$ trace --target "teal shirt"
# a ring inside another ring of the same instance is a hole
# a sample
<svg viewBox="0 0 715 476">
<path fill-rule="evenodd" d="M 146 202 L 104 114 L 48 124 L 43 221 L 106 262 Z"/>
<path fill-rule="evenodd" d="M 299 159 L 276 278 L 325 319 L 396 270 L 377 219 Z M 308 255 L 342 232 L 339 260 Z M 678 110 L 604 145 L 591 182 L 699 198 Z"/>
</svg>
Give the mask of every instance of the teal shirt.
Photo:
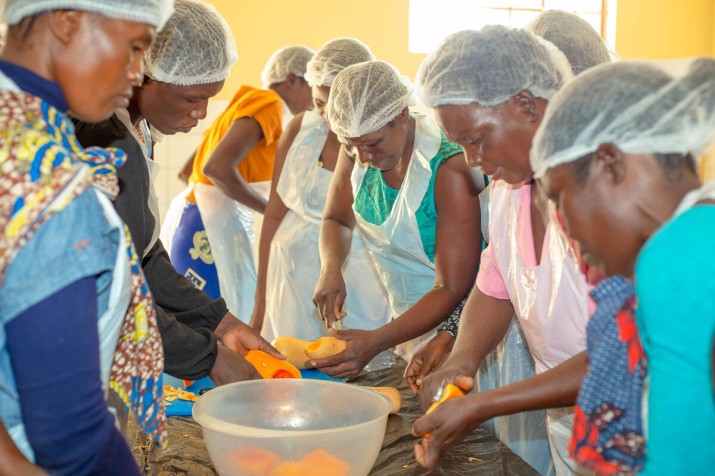
<svg viewBox="0 0 715 476">
<path fill-rule="evenodd" d="M 370 167 L 366 171 L 361 185 L 355 199 L 355 210 L 363 219 L 372 224 L 379 226 L 387 219 L 391 212 L 400 189 L 390 188 L 385 182 L 380 170 Z M 438 153 L 429 161 L 432 174 L 427 190 L 416 213 L 416 219 L 423 248 L 430 261 L 434 263 L 437 214 L 434 194 L 435 182 L 438 168 L 449 158 L 462 152 L 461 147 L 448 141 L 442 133 Z"/>
<path fill-rule="evenodd" d="M 713 396 L 712 365 L 711 355 L 715 333 L 715 250 L 712 245 L 715 234 L 715 205 L 697 205 L 665 225 L 647 242 L 639 256 L 636 266 L 636 294 L 638 298 L 637 321 L 648 362 L 650 385 L 647 420 L 646 461 L 644 475 L 696 475 L 711 474 L 715 465 L 715 401 Z"/>
</svg>

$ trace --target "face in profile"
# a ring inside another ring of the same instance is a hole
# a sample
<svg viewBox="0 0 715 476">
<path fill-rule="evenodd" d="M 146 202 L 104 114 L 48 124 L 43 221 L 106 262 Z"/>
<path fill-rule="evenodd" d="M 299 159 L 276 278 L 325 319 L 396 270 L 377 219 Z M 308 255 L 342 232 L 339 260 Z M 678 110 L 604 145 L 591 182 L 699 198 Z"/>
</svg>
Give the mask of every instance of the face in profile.
<svg viewBox="0 0 715 476">
<path fill-rule="evenodd" d="M 551 168 L 539 182 L 546 195 L 554 202 L 569 235 L 579 243 L 581 255 L 585 262 L 607 276 L 618 274 L 629 276 L 633 271 L 633 265 L 644 240 L 634 227 L 638 207 L 631 187 L 627 180 L 616 180 L 600 158 L 591 157 L 580 161 L 564 164 Z"/>
<path fill-rule="evenodd" d="M 56 40 L 61 46 L 54 49 L 55 80 L 59 83 L 73 115 L 84 121 L 95 122 L 103 120 L 110 116 L 115 108 L 128 106 L 133 87 L 141 83 L 143 72 L 143 55 L 150 46 L 156 32 L 155 28 L 147 24 L 114 19 L 97 14 L 74 11 L 59 11 L 50 13 L 53 22 L 71 22 L 72 27 L 67 35 L 67 41 Z"/>
<path fill-rule="evenodd" d="M 326 86 L 314 86 L 311 88 L 313 105 L 313 109 L 316 113 L 320 114 L 324 121 L 328 124 L 327 115 L 326 110 L 330 92 L 330 87 Z"/>
<path fill-rule="evenodd" d="M 170 84 L 146 78 L 144 85 L 136 91 L 137 96 L 136 101 L 140 113 L 149 123 L 163 134 L 172 135 L 180 132 L 187 133 L 197 125 L 199 121 L 206 117 L 209 99 L 217 94 L 222 88 L 225 81 L 187 86 L 182 86 Z"/>
<path fill-rule="evenodd" d="M 358 137 L 341 139 L 345 150 L 350 157 L 383 172 L 390 171 L 397 165 L 405 151 L 408 139 L 408 132 L 409 112 L 406 107 L 402 112 L 386 125 L 375 131 Z"/>
<path fill-rule="evenodd" d="M 481 168 L 482 172 L 494 180 L 503 180 L 511 184 L 518 184 L 530 181 L 533 175 L 529 161 L 529 153 L 533 137 L 540 121 L 540 114 L 536 111 L 538 99 L 526 93 L 520 93 L 504 103 L 496 106 L 483 106 L 476 103 L 461 105 L 442 105 L 435 109 L 437 123 L 450 141 L 462 146 L 468 165 Z"/>
</svg>

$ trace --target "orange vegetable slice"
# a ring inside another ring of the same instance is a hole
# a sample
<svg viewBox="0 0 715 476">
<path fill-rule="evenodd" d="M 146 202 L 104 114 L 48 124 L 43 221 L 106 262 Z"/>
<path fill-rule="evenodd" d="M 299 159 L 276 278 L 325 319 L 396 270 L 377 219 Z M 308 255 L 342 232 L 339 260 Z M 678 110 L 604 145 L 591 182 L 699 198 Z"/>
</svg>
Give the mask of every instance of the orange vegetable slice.
<svg viewBox="0 0 715 476">
<path fill-rule="evenodd" d="M 272 452 L 262 448 L 252 447 L 247 447 L 238 449 L 229 453 L 228 457 L 237 473 L 246 476 L 266 476 L 280 461 L 280 457 Z"/>
<path fill-rule="evenodd" d="M 195 381 L 191 380 L 187 380 L 185 379 L 183 380 L 184 388 L 187 388 Z"/>
<path fill-rule="evenodd" d="M 331 337 L 322 337 L 311 343 L 305 348 L 305 354 L 312 359 L 323 359 L 335 355 L 344 351 L 347 345 L 347 341 Z"/>
<path fill-rule="evenodd" d="M 458 397 L 464 396 L 464 394 L 460 388 L 455 385 L 451 384 L 447 384 L 438 400 L 431 404 L 426 413 L 428 414 L 435 410 L 440 404 L 447 400 Z M 430 437 L 430 433 L 425 433 L 424 438 L 428 439 Z"/>
<path fill-rule="evenodd" d="M 331 476 L 348 476 L 350 468 L 349 464 L 343 460 L 322 449 L 317 449 L 299 461 L 301 462 L 320 467 L 323 472 L 323 474 Z"/>
<path fill-rule="evenodd" d="M 278 359 L 266 353 L 259 350 L 251 350 L 246 354 L 245 359 L 255 367 L 258 372 L 264 379 L 281 378 L 301 378 L 301 373 L 295 366 L 283 360 Z"/>
<path fill-rule="evenodd" d="M 464 394 L 460 388 L 455 385 L 451 384 L 447 384 L 443 390 L 441 395 L 439 399 L 433 403 L 431 405 L 425 414 L 428 414 L 436 409 L 438 405 L 447 400 L 457 397 L 463 396 Z"/>
<path fill-rule="evenodd" d="M 273 468 L 268 474 L 268 476 L 332 476 L 331 474 L 325 471 L 322 467 L 299 461 L 285 461 L 287 462 L 282 462 Z"/>
</svg>

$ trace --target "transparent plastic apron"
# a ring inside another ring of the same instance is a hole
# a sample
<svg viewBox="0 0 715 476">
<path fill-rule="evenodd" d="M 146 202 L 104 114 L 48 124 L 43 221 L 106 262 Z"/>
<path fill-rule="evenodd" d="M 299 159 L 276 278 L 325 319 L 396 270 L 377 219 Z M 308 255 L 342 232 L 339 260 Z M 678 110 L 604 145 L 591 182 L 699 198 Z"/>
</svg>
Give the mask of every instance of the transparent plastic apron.
<svg viewBox="0 0 715 476">
<path fill-rule="evenodd" d="M 435 267 L 430 261 L 423 248 L 416 217 L 416 213 L 428 188 L 432 173 L 429 160 L 439 151 L 440 139 L 439 131 L 429 118 L 422 116 L 414 116 L 416 123 L 414 150 L 410 162 L 409 167 L 390 214 L 380 226 L 367 222 L 355 211 L 357 225 L 365 237 L 367 249 L 375 261 L 378 273 L 387 291 L 393 313 L 398 316 L 405 312 L 434 287 Z M 436 327 L 428 333 L 397 346 L 396 353 L 409 362 L 415 352 L 436 334 Z M 353 197 L 357 196 L 367 169 L 366 165 L 356 161 L 351 178 Z"/>
<path fill-rule="evenodd" d="M 567 239 L 552 217 L 546 227 L 541 262 L 533 267 L 524 264 L 518 240 L 521 231 L 531 228 L 531 221 L 519 223 L 526 213 L 519 214 L 519 207 L 530 206 L 531 186 L 513 187 L 497 182 L 493 187 L 490 212 L 492 217 L 501 217 L 490 222 L 491 242 L 508 292 L 534 359 L 537 374 L 550 369 L 586 349 L 586 327 L 588 320 L 588 286 Z M 573 414 L 572 408 L 547 410 L 547 426 L 556 475 L 572 474 L 576 465 L 568 456 L 568 452 Z M 579 309 L 572 315 L 555 312 L 557 307 L 564 309 Z"/>
<path fill-rule="evenodd" d="M 218 276 L 221 295 L 225 300 L 229 310 L 243 321 L 248 322 L 254 305 L 257 277 L 254 253 L 254 242 L 255 236 L 253 219 L 254 215 L 253 210 L 240 204 L 223 193 L 218 186 L 196 183 L 193 190 L 214 260 Z"/>
<path fill-rule="evenodd" d="M 271 243 L 267 279 L 265 319 L 262 334 L 269 341 L 280 335 L 288 335 L 307 340 L 314 340 L 327 334 L 326 327 L 312 299 L 320 271 L 320 264 L 318 244 L 323 211 L 333 173 L 319 166 L 318 161 L 328 135 L 327 126 L 319 114 L 307 110 L 303 117 L 301 128 L 288 152 L 276 190 L 288 210 L 276 232 Z M 355 228 L 350 251 L 342 270 L 348 294 L 342 308 L 348 313 L 344 321 L 344 328 L 361 329 L 374 329 L 388 323 L 391 315 L 387 294 L 375 269 L 373 261 L 365 249 L 361 232 Z"/>
</svg>

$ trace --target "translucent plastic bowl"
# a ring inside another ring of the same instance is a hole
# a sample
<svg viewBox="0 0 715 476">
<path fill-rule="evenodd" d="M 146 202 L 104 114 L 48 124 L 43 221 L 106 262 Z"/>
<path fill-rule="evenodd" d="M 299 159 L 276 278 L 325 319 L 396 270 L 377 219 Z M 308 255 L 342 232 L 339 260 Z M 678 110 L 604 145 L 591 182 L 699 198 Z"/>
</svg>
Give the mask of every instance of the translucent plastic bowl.
<svg viewBox="0 0 715 476">
<path fill-rule="evenodd" d="M 309 379 L 273 379 L 241 382 L 218 387 L 203 395 L 193 407 L 193 417 L 202 427 L 204 439 L 212 462 L 220 475 L 263 476 L 315 475 L 326 476 L 354 476 L 367 475 L 373 466 L 382 445 L 390 404 L 386 398 L 375 392 L 351 384 Z"/>
</svg>

